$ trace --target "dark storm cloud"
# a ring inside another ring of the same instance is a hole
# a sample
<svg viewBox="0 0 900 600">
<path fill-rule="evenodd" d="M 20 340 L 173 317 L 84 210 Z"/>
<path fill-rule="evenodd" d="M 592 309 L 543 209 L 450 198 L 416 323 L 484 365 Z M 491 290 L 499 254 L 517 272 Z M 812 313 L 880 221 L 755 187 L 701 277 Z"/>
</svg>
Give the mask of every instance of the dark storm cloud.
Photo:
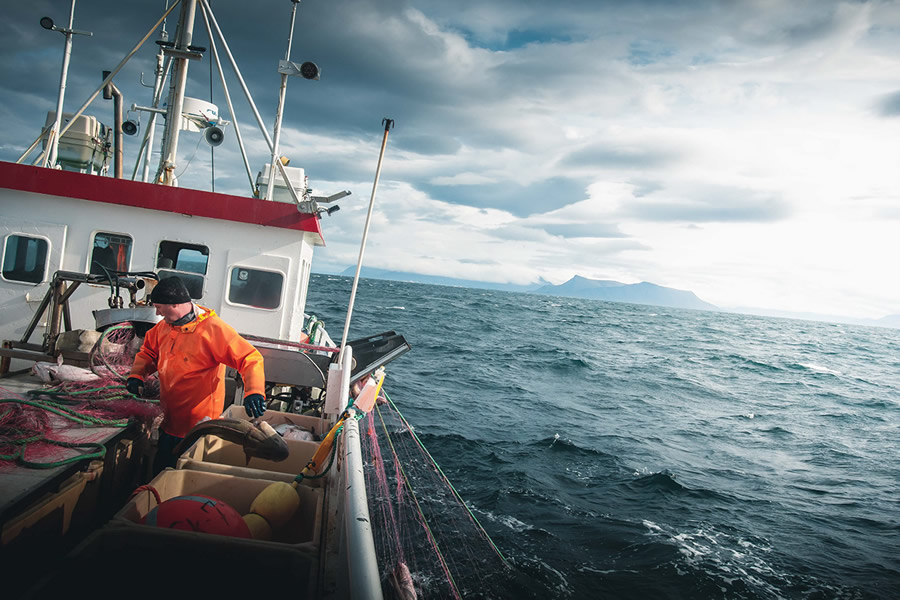
<svg viewBox="0 0 900 600">
<path fill-rule="evenodd" d="M 444 136 L 422 135 L 411 134 L 400 137 L 396 140 L 397 145 L 400 149 L 410 151 L 422 155 L 445 155 L 454 154 L 459 151 L 462 145 L 458 140 Z"/>
<path fill-rule="evenodd" d="M 518 217 L 524 217 L 534 214 L 541 214 L 584 199 L 586 195 L 587 180 L 553 177 L 545 180 L 526 184 L 513 182 L 472 186 L 463 185 L 447 186 L 423 184 L 419 186 L 433 198 L 455 204 L 459 204 L 481 208 L 492 208 L 506 211 Z"/>
</svg>

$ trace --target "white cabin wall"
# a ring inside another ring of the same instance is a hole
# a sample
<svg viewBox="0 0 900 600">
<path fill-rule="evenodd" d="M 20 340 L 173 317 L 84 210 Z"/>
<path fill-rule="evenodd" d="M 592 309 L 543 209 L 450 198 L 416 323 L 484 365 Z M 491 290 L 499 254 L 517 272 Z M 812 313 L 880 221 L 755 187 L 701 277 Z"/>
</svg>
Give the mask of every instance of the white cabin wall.
<svg viewBox="0 0 900 600">
<path fill-rule="evenodd" d="M 269 255 L 287 260 L 288 269 L 282 303 L 277 319 L 251 319 L 247 321 L 248 328 L 239 328 L 245 333 L 281 339 L 297 340 L 302 327 L 304 307 L 300 302 L 306 298 L 308 275 L 301 270 L 303 262 L 311 263 L 313 251 L 309 233 L 299 231 L 67 198 L 4 189 L 0 189 L 0 215 L 10 221 L 31 221 L 63 234 L 62 240 L 51 241 L 51 256 L 61 256 L 48 270 L 46 280 L 38 286 L 0 280 L 0 339 L 19 339 L 48 287 L 49 280 L 57 269 L 87 273 L 94 232 L 101 231 L 128 234 L 133 240 L 129 271 L 154 270 L 159 241 L 166 240 L 206 245 L 210 250 L 202 298 L 197 302 L 222 314 L 229 275 L 229 251 L 252 259 Z M 74 328 L 94 328 L 91 310 L 107 308 L 108 286 L 90 286 L 82 284 L 70 300 Z M 37 331 L 30 341 L 39 342 L 43 331 Z M 37 301 L 25 302 L 25 294 Z M 247 308 L 251 313 L 260 310 Z M 122 293 L 127 303 L 127 292 Z"/>
</svg>

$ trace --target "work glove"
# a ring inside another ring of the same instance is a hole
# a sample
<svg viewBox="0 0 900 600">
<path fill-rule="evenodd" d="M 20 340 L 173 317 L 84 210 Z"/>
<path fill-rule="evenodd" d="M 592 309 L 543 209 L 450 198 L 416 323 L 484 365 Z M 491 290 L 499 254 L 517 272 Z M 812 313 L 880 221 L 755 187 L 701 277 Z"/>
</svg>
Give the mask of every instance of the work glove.
<svg viewBox="0 0 900 600">
<path fill-rule="evenodd" d="M 143 381 L 138 378 L 134 377 L 128 377 L 126 384 L 126 388 L 129 393 L 135 396 L 140 397 L 142 393 L 143 389 Z"/>
<path fill-rule="evenodd" d="M 250 394 L 244 398 L 244 407 L 246 412 L 249 417 L 254 418 L 260 417 L 266 410 L 264 395 L 258 394 Z"/>
</svg>

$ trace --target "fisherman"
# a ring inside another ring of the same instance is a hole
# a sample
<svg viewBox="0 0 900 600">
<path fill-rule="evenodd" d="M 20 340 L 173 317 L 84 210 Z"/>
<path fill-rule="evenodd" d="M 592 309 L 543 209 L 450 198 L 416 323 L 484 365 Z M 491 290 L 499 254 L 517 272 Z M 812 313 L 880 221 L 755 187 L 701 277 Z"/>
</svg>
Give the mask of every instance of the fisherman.
<svg viewBox="0 0 900 600">
<path fill-rule="evenodd" d="M 141 396 L 145 377 L 158 370 L 160 385 L 160 401 L 164 412 L 153 469 L 154 476 L 167 467 L 174 467 L 177 457 L 171 452 L 193 427 L 206 418 L 215 419 L 223 413 L 225 392 L 224 375 L 226 365 L 235 369 L 241 374 L 244 385 L 244 408 L 252 419 L 265 413 L 265 380 L 262 355 L 210 309 L 193 303 L 184 282 L 175 275 L 161 280 L 150 293 L 150 299 L 162 320 L 147 332 L 140 350 L 136 356 L 126 386 L 131 395 Z"/>
</svg>

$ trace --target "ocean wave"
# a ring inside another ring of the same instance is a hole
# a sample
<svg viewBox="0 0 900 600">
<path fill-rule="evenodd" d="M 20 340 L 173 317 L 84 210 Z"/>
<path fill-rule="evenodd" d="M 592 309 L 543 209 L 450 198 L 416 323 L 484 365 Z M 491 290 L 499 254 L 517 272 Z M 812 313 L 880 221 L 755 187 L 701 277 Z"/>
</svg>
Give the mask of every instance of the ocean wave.
<svg viewBox="0 0 900 600">
<path fill-rule="evenodd" d="M 797 365 L 798 366 L 818 374 L 824 374 L 829 375 L 840 376 L 841 372 L 837 371 L 821 365 L 814 363 L 810 363 L 798 362 Z"/>
<path fill-rule="evenodd" d="M 556 436 L 547 437 L 531 444 L 534 448 L 545 448 L 549 451 L 563 454 L 570 458 L 577 456 L 588 458 L 592 458 L 601 457 L 608 458 L 613 456 L 600 450 L 592 448 L 587 448 L 580 446 L 570 439 L 562 437 L 558 437 Z"/>
<path fill-rule="evenodd" d="M 761 429 L 760 432 L 776 436 L 794 436 L 794 433 L 782 427 L 778 426 L 772 426 L 772 427 Z"/>
<path fill-rule="evenodd" d="M 671 491 L 684 491 L 688 490 L 677 481 L 676 474 L 666 469 L 662 471 L 650 474 L 642 474 L 636 471 L 633 475 L 636 478 L 631 487 L 635 489 Z"/>
</svg>

